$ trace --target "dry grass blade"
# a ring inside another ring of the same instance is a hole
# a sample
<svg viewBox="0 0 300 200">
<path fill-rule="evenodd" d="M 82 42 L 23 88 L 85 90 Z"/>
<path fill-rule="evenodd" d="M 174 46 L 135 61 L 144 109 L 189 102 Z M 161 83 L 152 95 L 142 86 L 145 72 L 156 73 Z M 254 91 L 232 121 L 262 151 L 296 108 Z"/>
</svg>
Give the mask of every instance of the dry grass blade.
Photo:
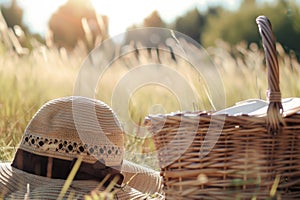
<svg viewBox="0 0 300 200">
<path fill-rule="evenodd" d="M 106 186 L 105 190 L 100 190 L 102 189 L 105 183 L 110 177 L 110 175 L 107 175 L 91 193 L 90 195 L 85 195 L 85 200 L 98 200 L 113 199 L 115 195 L 120 189 L 117 189 L 115 186 L 119 179 L 119 177 L 115 176 L 111 181 L 107 187 Z"/>
<path fill-rule="evenodd" d="M 76 161 L 69 175 L 68 176 L 67 180 L 65 182 L 57 199 L 58 200 L 62 200 L 67 191 L 71 184 L 80 166 L 82 161 L 82 157 L 79 157 Z"/>
<path fill-rule="evenodd" d="M 274 181 L 274 185 L 273 183 L 271 190 L 270 191 L 270 197 L 272 197 L 273 198 L 276 194 L 280 179 L 280 175 L 277 175 Z"/>
</svg>

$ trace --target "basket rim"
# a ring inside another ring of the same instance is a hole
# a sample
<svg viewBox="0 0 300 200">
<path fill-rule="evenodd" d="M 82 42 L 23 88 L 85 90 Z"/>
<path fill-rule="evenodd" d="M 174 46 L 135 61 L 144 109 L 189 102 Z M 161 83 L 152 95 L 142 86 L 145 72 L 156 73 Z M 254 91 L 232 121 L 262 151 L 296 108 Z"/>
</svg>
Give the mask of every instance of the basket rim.
<svg viewBox="0 0 300 200">
<path fill-rule="evenodd" d="M 236 103 L 236 105 L 229 107 L 219 111 L 214 112 L 212 111 L 180 111 L 163 114 L 151 114 L 147 116 L 146 115 L 145 121 L 152 119 L 164 119 L 168 117 L 189 117 L 194 118 L 192 117 L 211 116 L 224 116 L 237 117 L 241 116 L 256 117 L 266 117 L 267 113 L 268 104 L 267 101 L 265 101 L 258 99 L 249 99 L 247 100 L 241 101 Z M 283 116 L 284 117 L 288 117 L 295 114 L 300 114 L 300 98 L 298 97 L 295 97 L 291 98 L 286 98 L 282 99 L 283 109 L 284 107 Z M 263 102 L 266 104 L 257 110 L 250 110 L 252 111 L 247 113 L 245 112 L 226 112 L 229 110 L 238 108 L 239 111 L 240 109 L 244 107 L 249 105 L 249 102 Z"/>
</svg>

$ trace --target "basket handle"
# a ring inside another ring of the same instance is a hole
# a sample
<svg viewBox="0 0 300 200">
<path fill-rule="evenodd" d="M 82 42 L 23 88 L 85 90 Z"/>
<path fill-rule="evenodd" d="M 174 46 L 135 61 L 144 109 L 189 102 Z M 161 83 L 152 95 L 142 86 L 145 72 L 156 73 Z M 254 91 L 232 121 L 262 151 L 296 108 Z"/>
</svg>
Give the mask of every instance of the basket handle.
<svg viewBox="0 0 300 200">
<path fill-rule="evenodd" d="M 279 67 L 278 63 L 276 47 L 276 43 L 274 35 L 272 31 L 272 27 L 271 23 L 267 17 L 263 16 L 256 17 L 256 22 L 258 25 L 260 35 L 261 35 L 266 59 L 266 63 L 268 70 L 268 85 L 269 89 L 267 91 L 267 97 L 269 101 L 269 105 L 268 107 L 266 119 L 268 131 L 273 134 L 280 132 L 280 129 L 284 122 L 282 117 L 283 109 L 281 101 L 281 94 L 279 84 Z"/>
</svg>

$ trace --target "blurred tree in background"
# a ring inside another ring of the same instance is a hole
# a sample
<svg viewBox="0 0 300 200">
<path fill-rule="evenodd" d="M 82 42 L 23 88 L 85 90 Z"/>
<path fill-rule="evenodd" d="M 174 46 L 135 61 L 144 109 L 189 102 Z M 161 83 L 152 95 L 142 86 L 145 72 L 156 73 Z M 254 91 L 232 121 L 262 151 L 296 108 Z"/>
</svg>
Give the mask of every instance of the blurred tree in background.
<svg viewBox="0 0 300 200">
<path fill-rule="evenodd" d="M 52 33 L 54 43 L 58 48 L 63 47 L 71 51 L 77 44 L 79 40 L 84 41 L 90 51 L 95 45 L 95 43 L 98 43 L 107 37 L 108 27 L 108 18 L 104 16 L 97 16 L 97 15 L 89 0 L 68 0 L 66 4 L 62 5 L 52 16 L 49 22 L 49 28 Z"/>
<path fill-rule="evenodd" d="M 142 45 L 150 47 L 157 47 L 158 44 L 154 44 L 151 39 L 152 39 L 153 31 L 156 32 L 153 30 L 145 29 L 141 29 L 144 27 L 148 27 L 165 28 L 167 25 L 162 19 L 157 11 L 153 11 L 151 14 L 144 19 L 142 24 L 135 24 L 130 27 L 127 29 L 128 31 L 126 34 L 126 43 L 130 44 L 130 41 L 137 41 L 141 43 Z M 164 40 L 167 36 L 160 35 L 161 40 Z M 138 32 L 131 32 L 133 31 L 130 31 L 136 29 L 140 29 L 140 31 Z"/>
<path fill-rule="evenodd" d="M 158 12 L 157 11 L 153 11 L 149 16 L 144 19 L 143 26 L 146 27 L 165 27 L 166 25 L 165 23 L 161 18 Z"/>
<path fill-rule="evenodd" d="M 177 18 L 175 22 L 174 29 L 189 36 L 198 42 L 200 38 L 201 40 L 201 35 L 202 31 L 200 31 L 204 28 L 205 22 L 205 16 L 200 14 L 197 8 L 194 9 L 189 11 L 183 16 Z"/>
<path fill-rule="evenodd" d="M 218 12 L 218 14 L 208 18 L 203 35 L 200 41 L 204 46 L 208 46 L 213 45 L 218 38 L 228 42 L 233 45 L 243 41 L 260 43 L 261 40 L 259 36 L 257 26 L 255 22 L 256 17 L 260 15 L 264 15 L 268 17 L 272 23 L 274 33 L 277 39 L 284 47 L 286 51 L 295 50 L 300 56 L 300 13 L 299 6 L 293 1 L 289 1 L 279 0 L 275 3 L 269 4 L 258 5 L 255 0 L 243 0 L 243 1 L 240 7 L 237 11 L 229 11 L 222 9 Z"/>
<path fill-rule="evenodd" d="M 6 23 L 8 29 L 12 30 L 15 35 L 18 39 L 21 45 L 29 49 L 31 48 L 30 35 L 28 27 L 23 23 L 23 12 L 22 8 L 18 5 L 16 0 L 12 0 L 10 4 L 10 5 L 1 6 L 1 12 Z M 41 37 L 37 35 L 34 35 L 37 40 L 41 41 Z"/>
<path fill-rule="evenodd" d="M 16 25 L 20 25 L 23 30 L 27 31 L 28 29 L 23 23 L 23 11 L 21 7 L 20 8 L 16 1 L 17 0 L 12 0 L 11 4 L 9 6 L 5 6 L 1 7 L 1 11 L 6 21 L 8 27 L 12 28 Z"/>
<path fill-rule="evenodd" d="M 242 0 L 239 9 L 231 11 L 219 6 L 214 7 L 210 7 L 205 11 L 200 11 L 196 8 L 191 9 L 181 16 L 179 16 L 170 24 L 165 23 L 157 11 L 153 11 L 141 24 L 131 26 L 128 30 L 145 27 L 168 27 L 183 33 L 191 37 L 206 47 L 214 45 L 217 40 L 221 39 L 233 45 L 243 41 L 250 43 L 253 42 L 260 44 L 261 40 L 259 35 L 257 26 L 255 22 L 255 18 L 260 15 L 265 15 L 271 20 L 277 41 L 281 43 L 286 51 L 294 50 L 299 59 L 300 55 L 300 7 L 295 0 L 275 0 L 271 3 L 260 3 L 256 0 Z M 104 39 L 108 37 L 108 17 L 97 15 L 89 0 L 68 0 L 65 5 L 61 6 L 52 16 L 49 22 L 49 29 L 52 34 L 54 44 L 58 47 L 64 47 L 70 50 L 76 46 L 79 40 L 84 41 L 89 50 Z M 1 6 L 1 10 L 8 26 L 17 34 L 15 29 L 17 24 L 22 29 L 25 34 L 26 38 L 21 42 L 22 46 L 29 47 L 31 38 L 38 38 L 38 36 L 33 36 L 23 22 L 23 11 L 17 4 L 17 0 L 12 0 L 10 6 Z M 138 36 L 127 34 L 127 41 Z M 150 34 L 144 33 L 145 37 Z"/>
<path fill-rule="evenodd" d="M 227 10 L 219 6 L 208 8 L 205 12 L 201 12 L 196 8 L 191 9 L 181 16 L 177 17 L 175 21 L 171 24 L 164 23 L 160 17 L 158 12 L 154 12 L 145 19 L 143 24 L 138 26 L 136 25 L 131 28 L 152 27 L 169 27 L 175 30 L 183 33 L 191 37 L 195 40 L 199 42 L 205 47 L 207 47 L 215 44 L 218 39 L 221 39 L 233 45 L 245 40 L 248 44 L 254 42 L 261 45 L 261 39 L 258 33 L 258 29 L 255 20 L 258 15 L 266 15 L 271 21 L 273 26 L 273 30 L 276 37 L 277 41 L 281 43 L 287 52 L 294 50 L 298 58 L 300 58 L 300 9 L 298 4 L 294 1 L 278 0 L 272 3 L 259 3 L 255 0 L 242 0 L 239 9 L 232 11 Z M 131 36 L 135 38 L 137 36 Z"/>
</svg>

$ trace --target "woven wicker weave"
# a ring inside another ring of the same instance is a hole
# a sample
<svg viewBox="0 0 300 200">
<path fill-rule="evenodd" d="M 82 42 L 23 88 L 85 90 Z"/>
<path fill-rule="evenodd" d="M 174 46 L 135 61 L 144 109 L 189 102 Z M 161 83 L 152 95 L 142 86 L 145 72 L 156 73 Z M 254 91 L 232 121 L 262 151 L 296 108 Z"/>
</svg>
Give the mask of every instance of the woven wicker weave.
<svg viewBox="0 0 300 200">
<path fill-rule="evenodd" d="M 146 118 L 146 123 L 153 134 L 154 141 L 158 151 L 158 158 L 164 182 L 164 189 L 167 199 L 265 199 L 269 198 L 276 199 L 300 199 L 300 115 L 299 108 L 283 113 L 279 83 L 279 71 L 276 53 L 275 41 L 269 20 L 265 16 L 261 16 L 256 19 L 263 42 L 267 62 L 269 87 L 268 96 L 269 102 L 267 115 L 263 116 L 213 114 L 208 112 L 186 112 L 164 115 L 151 115 Z M 210 139 L 214 139 L 211 144 L 204 145 Z M 208 131 L 213 136 L 208 138 Z"/>
</svg>

